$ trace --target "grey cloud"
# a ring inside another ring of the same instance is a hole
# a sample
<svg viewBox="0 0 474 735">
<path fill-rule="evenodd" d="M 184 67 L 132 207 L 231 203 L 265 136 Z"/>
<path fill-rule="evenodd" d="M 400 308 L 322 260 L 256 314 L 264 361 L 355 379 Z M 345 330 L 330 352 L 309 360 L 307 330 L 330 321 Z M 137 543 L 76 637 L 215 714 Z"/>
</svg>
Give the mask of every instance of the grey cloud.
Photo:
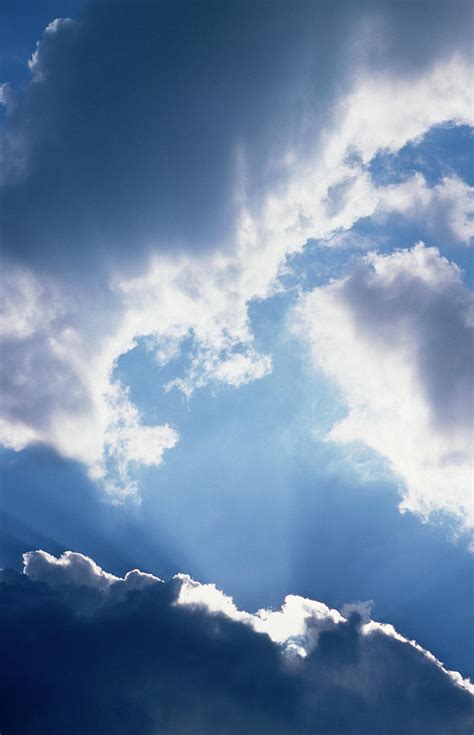
<svg viewBox="0 0 474 735">
<path fill-rule="evenodd" d="M 125 258 L 128 264 L 141 253 L 157 248 L 205 247 L 210 244 L 224 245 L 235 214 L 235 156 L 239 145 L 252 146 L 252 164 L 258 172 L 277 140 L 285 137 L 285 115 L 279 98 L 287 104 L 295 78 L 294 64 L 301 53 L 295 41 L 304 39 L 305 4 L 288 11 L 286 4 L 241 4 L 101 1 L 86 4 L 78 23 L 61 21 L 44 33 L 33 68 L 35 80 L 11 102 L 4 141 L 7 183 L 2 192 L 2 229 L 6 253 L 33 260 L 81 265 L 85 251 L 90 259 Z"/>
<path fill-rule="evenodd" d="M 157 733 L 207 735 L 211 732 L 225 734 L 338 735 L 418 735 L 424 731 L 436 735 L 468 735 L 474 724 L 472 697 L 423 652 L 379 629 L 364 633 L 360 615 L 354 610 L 346 621 L 326 623 L 306 658 L 287 654 L 266 635 L 221 613 L 211 613 L 204 607 L 175 605 L 180 586 L 179 579 L 166 584 L 136 571 L 123 580 L 106 576 L 84 557 L 62 557 L 63 565 L 36 552 L 27 559 L 26 574 L 2 571 L 0 615 L 3 656 L 0 664 L 4 694 L 0 710 L 0 728 L 10 735 L 32 735 L 40 730 L 53 735 L 113 732 L 119 735 Z"/>
<path fill-rule="evenodd" d="M 469 428 L 472 424 L 474 392 L 474 341 L 473 300 L 471 292 L 465 287 L 455 265 L 440 257 L 437 249 L 425 249 L 419 244 L 417 253 L 425 258 L 427 270 L 433 269 L 432 275 L 427 277 L 422 265 L 418 271 L 413 258 L 412 268 L 394 266 L 394 276 L 387 279 L 375 274 L 369 262 L 362 263 L 345 282 L 341 290 L 341 297 L 350 308 L 351 317 L 360 333 L 385 344 L 388 349 L 409 345 L 419 380 L 418 389 L 424 392 L 436 424 L 445 431 Z"/>
<path fill-rule="evenodd" d="M 90 263 L 124 264 L 130 269 L 151 250 L 225 246 L 238 209 L 237 183 L 239 151 L 244 150 L 247 197 L 254 204 L 270 179 L 273 185 L 282 173 L 276 163 L 288 146 L 299 147 L 316 138 L 335 94 L 341 92 L 350 69 L 365 57 L 379 70 L 386 67 L 404 74 L 428 64 L 436 56 L 464 49 L 469 6 L 457 2 L 455 10 L 436 3 L 410 3 L 409 15 L 403 3 L 357 3 L 261 2 L 235 3 L 104 0 L 84 4 L 76 22 L 55 21 L 45 33 L 32 63 L 34 80 L 17 93 L 10 92 L 3 142 L 4 182 L 0 192 L 3 251 L 9 258 L 83 271 Z"/>
<path fill-rule="evenodd" d="M 36 429 L 43 430 L 48 426 L 59 399 L 64 409 L 73 413 L 86 412 L 89 408 L 89 397 L 85 388 L 81 385 L 73 371 L 67 367 L 65 360 L 55 355 L 50 345 L 43 335 L 38 335 L 20 341 L 6 340 L 2 343 L 3 360 L 0 369 L 0 382 L 2 389 L 2 395 L 0 399 L 1 414 L 10 421 L 16 421 L 28 423 Z"/>
</svg>

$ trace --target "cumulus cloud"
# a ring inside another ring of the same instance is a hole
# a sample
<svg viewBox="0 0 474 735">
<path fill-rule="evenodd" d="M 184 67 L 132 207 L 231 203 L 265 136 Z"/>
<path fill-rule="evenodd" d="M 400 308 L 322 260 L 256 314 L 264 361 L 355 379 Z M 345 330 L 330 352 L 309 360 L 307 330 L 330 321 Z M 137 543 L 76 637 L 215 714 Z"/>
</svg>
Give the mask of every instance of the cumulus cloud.
<svg viewBox="0 0 474 735">
<path fill-rule="evenodd" d="M 70 551 L 57 559 L 39 550 L 25 555 L 24 575 L 6 571 L 1 572 L 2 602 L 0 606 L 4 695 L 0 709 L 0 725 L 5 732 L 31 734 L 41 729 L 52 733 L 134 733 L 207 734 L 211 732 L 234 735 L 239 732 L 291 735 L 298 733 L 386 735 L 390 733 L 446 735 L 466 735 L 474 725 L 473 686 L 458 673 L 446 671 L 436 658 L 413 641 L 407 640 L 391 626 L 364 619 L 354 608 L 343 615 L 316 601 L 289 595 L 280 611 L 262 610 L 254 614 L 239 610 L 231 599 L 212 585 L 202 585 L 183 574 L 164 584 L 159 578 L 135 570 L 122 578 L 107 573 L 85 556 Z"/>
<path fill-rule="evenodd" d="M 108 489 L 121 494 L 135 493 L 136 485 L 130 474 L 132 464 L 160 465 L 164 450 L 174 446 L 178 438 L 176 430 L 169 426 L 147 426 L 142 423 L 137 409 L 130 402 L 126 388 L 112 378 L 115 359 L 133 345 L 120 342 L 120 308 L 110 310 L 99 289 L 85 294 L 78 288 L 67 288 L 63 282 L 19 268 L 7 269 L 0 276 L 2 297 L 2 315 L 0 319 L 0 336 L 3 357 L 0 375 L 2 390 L 0 397 L 0 439 L 4 445 L 17 450 L 32 442 L 48 443 L 64 456 L 86 463 L 93 477 L 103 477 Z M 100 329 L 96 329 L 97 309 L 100 315 Z M 89 302 L 91 298 L 96 302 L 93 308 Z"/>
<path fill-rule="evenodd" d="M 441 244 L 448 242 L 470 244 L 474 236 L 474 188 L 455 176 L 446 176 L 436 185 L 430 188 L 422 174 L 416 173 L 401 183 L 378 188 L 379 201 L 374 217 L 383 219 L 386 215 L 394 213 L 401 215 L 407 220 L 423 226 L 432 240 Z"/>
<path fill-rule="evenodd" d="M 471 292 L 464 286 L 459 268 L 440 255 L 438 250 L 419 243 L 412 248 L 387 255 L 371 254 L 362 259 L 353 274 L 304 295 L 294 314 L 293 327 L 310 346 L 312 358 L 340 387 L 348 408 L 347 415 L 332 427 L 328 438 L 341 442 L 363 442 L 387 458 L 402 482 L 402 510 L 409 510 L 425 518 L 438 511 L 452 513 L 464 528 L 472 526 L 471 467 L 473 426 L 473 305 Z"/>
<path fill-rule="evenodd" d="M 32 580 L 47 583 L 51 588 L 76 587 L 83 587 L 102 592 L 110 591 L 114 584 L 114 589 L 135 589 L 144 587 L 150 584 L 162 582 L 159 577 L 134 569 L 121 578 L 105 571 L 92 559 L 78 552 L 66 551 L 60 557 L 56 557 L 44 551 L 25 552 L 23 556 L 24 568 L 22 572 Z"/>
<path fill-rule="evenodd" d="M 147 425 L 114 375 L 117 361 L 144 337 L 161 365 L 178 355 L 185 340 L 193 341 L 189 368 L 168 382 L 188 394 L 212 381 L 238 387 L 270 373 L 272 357 L 256 351 L 248 313 L 249 303 L 277 293 L 288 256 L 300 251 L 308 240 L 349 230 L 359 218 L 373 215 L 383 205 L 405 209 L 391 192 L 378 193 L 367 166 L 378 150 L 396 151 L 437 124 L 468 124 L 473 114 L 466 90 L 470 88 L 470 63 L 444 45 L 445 61 L 434 64 L 432 51 L 407 74 L 384 70 L 378 76 L 368 72 L 355 40 L 348 44 L 347 61 L 357 59 L 357 74 L 351 69 L 352 88 L 331 104 L 332 71 L 315 81 L 295 48 L 319 49 L 314 37 L 341 36 L 331 15 L 326 30 L 309 22 L 302 4 L 297 13 L 273 12 L 270 27 L 258 4 L 251 12 L 261 35 L 249 33 L 250 23 L 239 15 L 234 26 L 217 8 L 210 27 L 195 10 L 179 14 L 172 4 L 140 3 L 106 3 L 88 5 L 78 22 L 60 18 L 49 25 L 30 62 L 32 79 L 22 92 L 6 94 L 7 116 L 3 139 L 3 184 L 0 189 L 5 292 L 4 315 L 0 319 L 4 367 L 0 430 L 2 442 L 18 451 L 32 442 L 46 442 L 63 456 L 83 462 L 107 490 L 119 495 L 138 494 L 134 470 L 140 464 L 158 466 L 178 440 L 178 427 Z M 325 60 L 339 70 L 342 90 L 341 51 L 336 42 Z M 245 63 L 235 65 L 235 50 L 245 44 Z M 453 227 L 464 233 L 459 204 Z M 280 42 L 290 33 L 299 39 L 297 45 Z M 266 55 L 275 43 L 278 47 L 270 66 Z M 294 85 L 304 67 L 304 90 Z M 296 90 L 305 104 L 294 105 Z"/>
</svg>

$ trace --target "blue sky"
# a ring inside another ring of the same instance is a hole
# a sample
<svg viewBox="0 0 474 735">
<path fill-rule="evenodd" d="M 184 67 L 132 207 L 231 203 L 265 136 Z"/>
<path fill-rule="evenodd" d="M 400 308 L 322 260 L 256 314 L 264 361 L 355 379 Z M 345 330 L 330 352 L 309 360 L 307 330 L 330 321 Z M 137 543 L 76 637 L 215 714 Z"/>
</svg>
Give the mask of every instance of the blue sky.
<svg viewBox="0 0 474 735">
<path fill-rule="evenodd" d="M 244 640 L 242 651 L 268 645 L 260 672 L 245 658 L 224 692 L 205 691 L 216 718 L 210 725 L 198 707 L 191 720 L 208 732 L 306 732 L 314 717 L 335 733 L 389 733 L 397 696 L 391 676 L 403 666 L 413 685 L 412 720 L 400 706 L 399 732 L 469 732 L 468 682 L 458 683 L 451 671 L 473 678 L 472 621 L 472 518 L 473 350 L 472 319 L 473 163 L 468 4 L 408 3 L 247 3 L 57 2 L 2 9 L 2 177 L 0 181 L 3 274 L 0 331 L 4 360 L 0 422 L 2 477 L 0 566 L 26 574 L 6 573 L 5 627 L 11 626 L 22 594 L 26 626 L 33 631 L 51 605 L 87 618 L 92 630 L 114 631 L 109 612 L 132 625 L 155 604 L 158 618 L 193 631 L 204 659 L 213 615 L 221 620 L 227 640 Z M 331 704 L 342 692 L 328 689 L 326 704 L 299 705 L 299 717 L 265 701 L 265 687 L 301 646 L 305 662 L 297 681 L 277 680 L 290 698 L 347 671 L 356 639 L 362 665 L 383 685 L 378 706 L 353 682 L 339 721 Z M 125 732 L 187 732 L 188 723 L 144 699 L 121 726 Z M 59 709 L 60 684 L 51 668 L 52 695 L 41 694 L 52 734 L 72 720 L 67 697 Z M 135 568 L 168 580 L 180 572 L 191 576 L 170 582 L 168 597 L 145 591 L 148 577 L 130 594 L 125 573 Z M 262 627 L 259 610 L 278 610 L 288 594 L 305 623 L 296 636 L 289 607 L 283 609 L 284 635 Z M 13 704 L 0 713 L 1 732 L 34 732 L 39 714 L 22 715 Z M 248 674 L 262 682 L 262 702 L 232 694 Z M 117 725 L 104 687 L 105 724 L 76 723 L 97 734 Z M 95 677 L 92 664 L 75 652 L 78 633 L 70 626 L 72 666 Z M 187 655 L 184 642 L 169 673 L 178 677 Z M 211 654 L 207 671 L 195 675 L 213 682 L 219 666 Z M 143 665 L 158 682 L 164 671 L 144 655 Z M 447 668 L 432 674 L 424 648 Z M 308 600 L 324 603 L 331 611 L 308 613 Z M 162 630 L 149 629 L 159 659 Z M 275 720 L 259 719 L 259 706 L 275 711 Z M 447 713 L 435 709 L 436 691 Z M 139 663 L 129 648 L 130 670 Z"/>
</svg>

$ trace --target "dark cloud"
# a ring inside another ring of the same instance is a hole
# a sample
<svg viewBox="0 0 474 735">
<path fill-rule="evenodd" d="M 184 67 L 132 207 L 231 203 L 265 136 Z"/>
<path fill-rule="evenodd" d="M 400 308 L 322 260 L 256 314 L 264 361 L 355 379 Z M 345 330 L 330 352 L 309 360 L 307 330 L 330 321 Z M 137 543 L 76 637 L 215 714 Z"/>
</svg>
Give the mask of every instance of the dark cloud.
<svg viewBox="0 0 474 735">
<path fill-rule="evenodd" d="M 45 32 L 39 48 L 34 71 L 36 79 L 12 101 L 5 140 L 8 185 L 2 191 L 3 231 L 7 251 L 27 257 L 82 261 L 84 250 L 96 256 L 112 251 L 116 257 L 153 248 L 197 247 L 222 243 L 235 214 L 236 161 L 239 147 L 252 146 L 252 164 L 258 171 L 278 140 L 283 141 L 288 114 L 281 107 L 294 92 L 296 62 L 302 71 L 302 51 L 294 42 L 305 37 L 303 4 L 290 12 L 285 4 L 254 3 L 112 2 L 104 1 L 86 4 L 78 23 L 63 22 Z M 28 216 L 19 216 L 26 206 Z"/>
<path fill-rule="evenodd" d="M 394 255 L 387 260 L 387 273 L 383 275 L 374 272 L 370 262 L 365 261 L 345 282 L 342 291 L 344 301 L 350 306 L 352 316 L 360 333 L 372 340 L 378 341 L 390 348 L 402 347 L 408 343 L 417 373 L 419 390 L 424 392 L 436 425 L 447 432 L 471 429 L 474 404 L 474 382 L 472 369 L 474 364 L 474 328 L 471 315 L 473 304 L 472 294 L 463 284 L 460 271 L 456 266 L 440 256 L 438 250 L 418 244 L 414 249 L 400 256 Z"/>
<path fill-rule="evenodd" d="M 353 611 L 348 620 L 337 623 L 326 620 L 323 627 L 308 619 L 306 639 L 315 641 L 305 659 L 283 653 L 283 649 L 247 625 L 219 613 L 210 614 L 205 608 L 174 605 L 180 586 L 179 579 L 165 584 L 135 571 L 119 581 L 102 573 L 87 558 L 71 555 L 60 564 L 37 553 L 27 562 L 27 575 L 4 571 L 1 578 L 0 625 L 2 639 L 0 728 L 5 735 L 112 733 L 133 735 L 159 733 L 204 735 L 245 733 L 351 735 L 420 735 L 423 731 L 435 735 L 468 735 L 474 724 L 471 696 L 424 653 L 380 630 L 364 634 L 360 615 Z"/>
<path fill-rule="evenodd" d="M 239 176 L 245 176 L 250 202 L 255 203 L 267 183 L 278 180 L 278 163 L 289 145 L 299 147 L 318 136 L 334 94 L 340 94 L 348 71 L 363 56 L 379 70 L 388 67 L 401 73 L 430 63 L 435 55 L 463 49 L 468 6 L 458 2 L 454 10 L 437 3 L 410 3 L 408 14 L 403 3 L 217 2 L 173 2 L 145 0 L 102 0 L 84 4 L 76 22 L 58 22 L 45 32 L 34 61 L 34 80 L 16 94 L 11 93 L 3 139 L 4 182 L 0 197 L 3 250 L 10 257 L 55 266 L 73 263 L 74 268 L 98 260 L 133 263 L 152 248 L 197 248 L 227 244 L 238 207 Z"/>
</svg>

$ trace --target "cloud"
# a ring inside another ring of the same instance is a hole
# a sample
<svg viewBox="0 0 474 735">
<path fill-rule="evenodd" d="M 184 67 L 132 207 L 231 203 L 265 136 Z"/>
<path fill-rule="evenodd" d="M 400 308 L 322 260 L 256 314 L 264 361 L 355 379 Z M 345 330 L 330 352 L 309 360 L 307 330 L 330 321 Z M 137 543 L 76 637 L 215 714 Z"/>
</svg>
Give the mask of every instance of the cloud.
<svg viewBox="0 0 474 735">
<path fill-rule="evenodd" d="M 134 493 L 137 486 L 129 473 L 133 464 L 160 465 L 164 450 L 173 447 L 178 439 L 177 431 L 168 425 L 148 426 L 143 424 L 138 411 L 130 402 L 127 389 L 111 378 L 116 358 L 131 347 L 134 341 L 119 345 L 121 310 L 111 308 L 110 294 L 105 297 L 99 288 L 83 293 L 79 287 L 69 287 L 63 282 L 19 268 L 6 268 L 0 277 L 2 296 L 2 315 L 0 319 L 0 338 L 4 357 L 0 371 L 2 391 L 0 398 L 0 440 L 7 446 L 17 450 L 32 442 L 51 444 L 61 455 L 86 463 L 92 477 L 103 477 L 107 489 L 120 494 Z M 100 327 L 95 326 L 99 314 Z"/>
<path fill-rule="evenodd" d="M 30 579 L 47 582 L 52 587 L 61 586 L 65 584 L 90 587 L 103 590 L 110 587 L 113 582 L 117 582 L 119 578 L 102 570 L 93 560 L 81 554 L 73 552 L 65 552 L 59 559 L 43 551 L 39 552 L 29 552 L 24 555 L 24 572 Z"/>
<path fill-rule="evenodd" d="M 273 148 L 286 145 L 287 129 L 293 133 L 298 105 L 303 103 L 298 85 L 308 77 L 302 54 L 323 34 L 314 23 L 310 33 L 307 15 L 314 16 L 306 4 L 296 5 L 290 14 L 285 6 L 269 9 L 266 3 L 227 7 L 211 0 L 199 8 L 191 3 L 124 1 L 119 6 L 111 0 L 81 4 L 77 19 L 57 18 L 48 25 L 28 64 L 33 78 L 19 93 L 9 90 L 3 149 L 2 229 L 4 251 L 10 256 L 53 269 L 74 266 L 84 272 L 84 261 L 97 267 L 141 261 L 158 248 L 163 251 L 207 249 L 225 244 L 238 214 L 236 171 L 239 149 L 246 148 L 246 164 L 255 175 L 272 167 Z M 308 89 L 303 102 L 311 109 L 316 98 L 329 96 L 327 78 L 318 80 L 318 96 Z M 333 29 L 334 50 L 325 42 L 328 79 L 336 51 L 341 45 Z M 323 10 L 321 20 L 331 20 L 342 13 Z M 282 89 L 285 102 L 296 101 L 297 105 L 281 104 Z"/>
<path fill-rule="evenodd" d="M 371 86 L 361 85 L 350 105 L 353 111 L 362 107 L 367 113 L 351 115 L 343 135 L 355 133 L 370 157 L 371 137 L 366 135 L 365 118 L 378 127 L 375 148 L 384 129 L 382 147 L 396 145 L 398 134 L 409 126 L 409 137 L 420 135 L 438 114 L 436 100 L 422 94 L 416 82 L 407 100 L 408 108 L 416 107 L 416 122 L 407 122 L 403 108 L 395 103 L 414 76 L 427 74 L 436 58 L 447 59 L 456 51 L 469 59 L 469 8 L 459 4 L 456 15 L 438 7 L 427 34 L 424 13 L 392 4 L 342 2 L 314 7 L 304 2 L 285 4 L 253 3 L 228 7 L 212 0 L 198 8 L 191 3 L 123 1 L 104 0 L 79 4 L 77 19 L 57 18 L 48 24 L 29 62 L 32 80 L 19 91 L 9 89 L 2 152 L 3 187 L 0 194 L 3 249 L 10 256 L 53 269 L 72 265 L 84 273 L 84 265 L 131 264 L 157 249 L 171 251 L 222 247 L 239 216 L 238 171 L 242 150 L 251 199 L 262 200 L 269 182 L 285 174 L 282 164 L 290 148 L 314 143 L 314 129 L 325 125 L 335 97 L 346 89 L 351 80 L 372 77 Z M 450 81 L 442 80 L 443 107 L 451 107 L 450 117 L 457 118 L 468 105 L 459 70 L 452 67 Z M 379 105 L 380 79 L 392 75 L 395 96 L 385 95 L 386 111 Z"/>
<path fill-rule="evenodd" d="M 0 710 L 0 725 L 5 732 L 29 734 L 42 729 L 52 733 L 143 733 L 202 734 L 217 732 L 230 735 L 238 732 L 283 734 L 396 733 L 419 735 L 423 730 L 438 735 L 465 735 L 473 726 L 472 685 L 455 672 L 447 672 L 435 657 L 388 625 L 364 620 L 354 610 L 346 617 L 318 602 L 290 595 L 279 611 L 262 610 L 253 615 L 239 610 L 232 601 L 212 585 L 202 585 L 183 574 L 166 583 L 136 570 L 121 579 L 107 573 L 82 554 L 67 552 L 58 559 L 38 550 L 25 555 L 24 575 L 6 571 L 1 572 L 2 602 L 0 607 L 3 656 L 1 662 L 5 693 Z"/>
<path fill-rule="evenodd" d="M 438 511 L 452 513 L 466 529 L 472 525 L 471 487 L 473 367 L 473 296 L 464 286 L 459 268 L 440 255 L 438 250 L 419 243 L 412 248 L 387 255 L 371 254 L 362 259 L 352 274 L 305 295 L 294 313 L 293 328 L 310 346 L 314 364 L 323 369 L 340 387 L 348 409 L 347 415 L 332 427 L 328 438 L 341 442 L 363 442 L 386 458 L 403 483 L 401 508 L 427 517 Z"/>
<path fill-rule="evenodd" d="M 114 589 L 139 589 L 151 584 L 163 582 L 160 578 L 136 569 L 128 572 L 123 579 L 105 571 L 90 558 L 77 552 L 65 551 L 61 557 L 56 557 L 44 551 L 26 552 L 23 556 L 24 567 L 23 572 L 32 580 L 47 583 L 51 588 L 76 587 L 84 587 L 103 592 L 109 592 L 114 584 Z"/>
<path fill-rule="evenodd" d="M 399 214 L 405 219 L 422 226 L 433 241 L 442 244 L 447 242 L 470 244 L 474 236 L 474 189 L 456 176 L 446 176 L 437 184 L 430 188 L 422 174 L 416 173 L 401 183 L 378 189 L 379 201 L 374 217 L 382 219 L 393 213 Z"/>
<path fill-rule="evenodd" d="M 396 55 L 390 52 L 375 76 L 359 44 L 361 27 L 347 5 L 309 24 L 305 4 L 290 14 L 272 9 L 270 24 L 263 3 L 249 9 L 250 16 L 210 3 L 212 22 L 191 4 L 184 14 L 172 3 L 104 3 L 87 5 L 78 20 L 58 19 L 49 24 L 29 64 L 33 79 L 19 92 L 8 90 L 6 123 L 3 133 L 3 177 L 0 199 L 5 307 L 0 323 L 3 364 L 0 433 L 3 444 L 18 450 L 34 442 L 45 443 L 65 457 L 85 463 L 91 476 L 117 497 L 138 494 L 136 468 L 141 464 L 157 467 L 179 439 L 178 427 L 147 424 L 114 374 L 119 359 L 144 339 L 161 366 L 180 353 L 184 341 L 192 342 L 190 365 L 167 382 L 187 394 L 211 382 L 240 387 L 271 372 L 271 357 L 256 350 L 247 309 L 253 301 L 269 298 L 281 289 L 288 256 L 302 250 L 309 238 L 328 238 L 378 210 L 380 197 L 367 166 L 379 149 L 395 151 L 439 123 L 464 124 L 473 117 L 467 94 L 471 65 L 462 54 L 452 54 L 459 38 L 441 44 L 445 61 L 434 63 L 435 47 L 425 38 L 424 60 L 413 56 L 409 73 L 394 66 Z M 313 74 L 304 54 L 315 63 L 323 52 L 325 74 Z M 348 24 L 350 40 L 342 50 L 338 20 Z M 400 32 L 394 9 L 387 14 Z"/>
</svg>

